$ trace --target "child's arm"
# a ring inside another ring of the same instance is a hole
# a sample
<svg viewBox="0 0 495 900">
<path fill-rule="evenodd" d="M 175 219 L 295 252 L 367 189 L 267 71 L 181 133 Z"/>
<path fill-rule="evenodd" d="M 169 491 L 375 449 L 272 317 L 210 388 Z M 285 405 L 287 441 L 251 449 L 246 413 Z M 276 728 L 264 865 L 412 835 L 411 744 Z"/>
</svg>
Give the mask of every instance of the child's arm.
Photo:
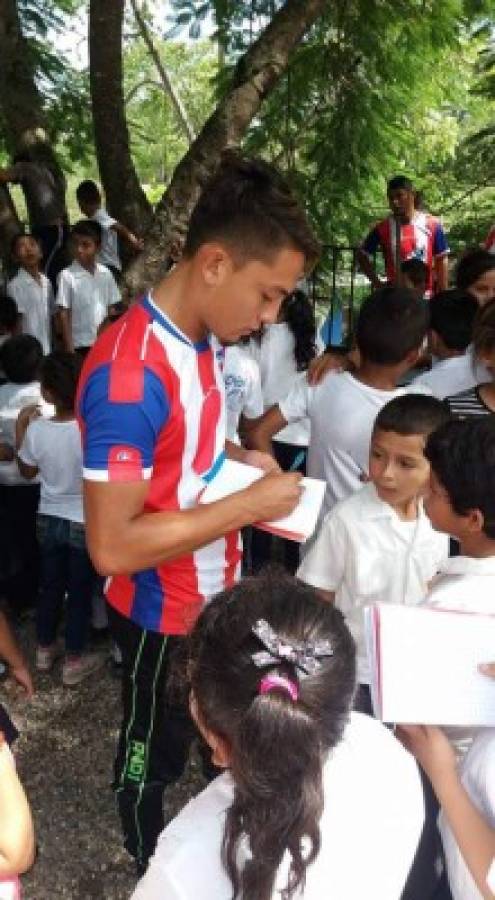
<svg viewBox="0 0 495 900">
<path fill-rule="evenodd" d="M 324 601 L 328 603 L 334 603 L 335 599 L 336 592 L 322 589 L 318 589 L 317 592 Z"/>
<path fill-rule="evenodd" d="M 130 247 L 137 252 L 141 251 L 144 247 L 144 241 L 135 235 L 121 223 L 115 220 L 111 227 Z"/>
<path fill-rule="evenodd" d="M 304 555 L 296 575 L 302 581 L 313 586 L 326 602 L 334 603 L 336 592 L 344 580 L 348 553 L 347 541 L 343 524 L 332 510 L 324 519 L 316 539 L 308 552 Z"/>
<path fill-rule="evenodd" d="M 249 448 L 266 453 L 272 453 L 272 438 L 289 423 L 280 410 L 279 405 L 274 405 L 265 412 L 252 426 L 246 434 L 246 444 Z"/>
<path fill-rule="evenodd" d="M 487 877 L 489 869 L 495 857 L 495 830 L 485 820 L 471 800 L 464 788 L 458 775 L 454 751 L 449 741 L 441 729 L 430 726 L 401 725 L 398 730 L 401 740 L 417 759 L 429 778 L 452 831 L 461 853 L 484 900 L 494 900 L 495 895 L 487 887 Z"/>
<path fill-rule="evenodd" d="M 6 878 L 21 874 L 28 870 L 34 862 L 35 850 L 34 828 L 30 809 L 24 790 L 16 772 L 12 756 L 2 734 L 0 740 L 0 878 Z"/>
<path fill-rule="evenodd" d="M 34 689 L 31 677 L 22 653 L 12 632 L 4 613 L 0 611 L 0 655 L 8 664 L 10 669 L 10 673 L 26 692 L 29 699 L 34 695 Z"/>
<path fill-rule="evenodd" d="M 29 463 L 24 460 L 22 452 L 27 430 L 30 423 L 40 415 L 39 407 L 35 405 L 30 405 L 23 408 L 19 414 L 16 423 L 16 444 L 17 454 L 16 458 L 19 471 L 24 478 L 31 480 L 37 476 L 39 472 L 39 468 L 33 463 Z"/>
<path fill-rule="evenodd" d="M 60 327 L 62 343 L 64 348 L 67 352 L 74 353 L 74 348 L 72 335 L 71 314 L 70 309 L 60 307 L 57 307 L 58 319 Z"/>
</svg>

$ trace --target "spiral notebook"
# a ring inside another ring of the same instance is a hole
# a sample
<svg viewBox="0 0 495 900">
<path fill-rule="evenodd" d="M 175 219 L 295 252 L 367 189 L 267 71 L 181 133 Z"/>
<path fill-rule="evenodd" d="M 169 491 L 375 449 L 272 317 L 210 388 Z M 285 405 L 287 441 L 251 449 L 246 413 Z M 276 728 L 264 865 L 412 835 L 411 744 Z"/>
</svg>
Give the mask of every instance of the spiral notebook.
<svg viewBox="0 0 495 900">
<path fill-rule="evenodd" d="M 495 681 L 478 672 L 479 663 L 495 661 L 495 616 L 445 610 L 426 606 L 412 607 L 378 603 L 365 609 L 365 630 L 372 677 L 371 692 L 375 714 L 381 721 L 459 726 L 495 726 Z"/>
<path fill-rule="evenodd" d="M 273 521 L 256 523 L 255 527 L 262 529 L 281 537 L 298 542 L 305 542 L 314 532 L 324 497 L 325 489 L 325 482 L 310 478 L 303 478 L 300 483 L 303 488 L 299 502 L 291 514 L 285 517 Z M 266 474 L 261 469 L 231 460 L 225 459 L 220 469 L 201 495 L 199 503 L 209 503 L 223 499 L 232 494 L 248 487 Z"/>
</svg>

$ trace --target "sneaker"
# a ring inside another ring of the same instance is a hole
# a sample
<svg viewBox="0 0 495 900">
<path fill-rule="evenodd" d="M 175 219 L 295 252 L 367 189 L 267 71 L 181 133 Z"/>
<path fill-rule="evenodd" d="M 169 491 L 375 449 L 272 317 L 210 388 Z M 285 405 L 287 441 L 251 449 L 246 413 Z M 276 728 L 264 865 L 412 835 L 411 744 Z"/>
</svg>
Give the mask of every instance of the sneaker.
<svg viewBox="0 0 495 900">
<path fill-rule="evenodd" d="M 36 669 L 41 672 L 48 672 L 51 670 L 56 659 L 62 656 L 64 651 L 62 645 L 57 642 L 45 647 L 39 645 L 36 650 Z"/>
<path fill-rule="evenodd" d="M 83 680 L 104 665 L 106 658 L 105 654 L 88 652 L 78 657 L 69 658 L 64 662 L 62 670 L 62 683 L 66 686 L 75 686 L 82 682 Z"/>
</svg>

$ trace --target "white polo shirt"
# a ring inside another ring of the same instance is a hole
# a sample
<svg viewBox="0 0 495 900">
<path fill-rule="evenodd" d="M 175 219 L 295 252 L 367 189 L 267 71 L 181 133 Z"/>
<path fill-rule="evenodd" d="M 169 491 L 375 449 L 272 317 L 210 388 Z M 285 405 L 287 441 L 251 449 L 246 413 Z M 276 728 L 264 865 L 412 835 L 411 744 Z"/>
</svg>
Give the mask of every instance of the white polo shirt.
<svg viewBox="0 0 495 900">
<path fill-rule="evenodd" d="M 411 388 L 420 387 L 427 387 L 436 398 L 441 399 L 470 389 L 479 384 L 493 381 L 492 377 L 484 365 L 474 359 L 472 350 L 470 347 L 463 356 L 453 357 L 436 363 L 430 371 L 419 376 L 411 382 Z"/>
<path fill-rule="evenodd" d="M 435 606 L 447 609 L 481 613 L 495 614 L 495 556 L 479 559 L 462 556 L 456 556 L 445 560 L 440 567 L 438 576 L 433 580 L 426 602 L 430 606 Z"/>
<path fill-rule="evenodd" d="M 22 314 L 22 331 L 37 338 L 42 345 L 44 354 L 50 353 L 51 345 L 51 319 L 54 303 L 53 291 L 50 281 L 42 272 L 37 280 L 24 269 L 20 268 L 18 273 L 7 285 L 7 293 L 16 303 L 18 312 Z"/>
<path fill-rule="evenodd" d="M 120 301 L 120 294 L 114 278 L 110 271 L 104 266 L 97 262 L 94 273 L 89 272 L 77 262 L 73 262 L 69 267 L 63 270 L 60 274 L 58 283 L 57 306 L 71 311 L 71 324 L 74 348 L 92 346 L 96 339 L 99 326 L 106 317 L 110 307 Z"/>
<path fill-rule="evenodd" d="M 357 675 L 359 683 L 370 683 L 370 674 L 364 632 L 363 608 L 375 602 L 415 605 L 426 596 L 429 583 L 449 554 L 448 536 L 434 531 L 420 504 L 418 519 L 411 522 L 402 522 L 392 507 L 379 498 L 373 485 L 369 483 L 351 496 L 337 504 L 325 518 L 318 536 L 300 565 L 297 575 L 301 580 L 319 589 L 335 592 L 335 605 L 344 614 L 348 626 L 357 644 Z"/>
<path fill-rule="evenodd" d="M 392 391 L 381 390 L 364 384 L 348 372 L 330 372 L 318 386 L 310 386 L 305 378 L 297 381 L 288 396 L 278 404 L 284 418 L 290 423 L 309 415 L 311 430 L 311 438 L 308 450 L 307 469 L 308 476 L 324 480 L 326 484 L 326 491 L 321 515 L 330 511 L 336 503 L 362 487 L 362 477 L 368 470 L 370 441 L 375 419 L 381 408 L 391 399 L 413 391 L 410 387 L 399 387 Z M 425 388 L 417 388 L 422 393 L 430 393 Z"/>
<path fill-rule="evenodd" d="M 263 412 L 263 401 L 259 368 L 257 363 L 246 350 L 239 346 L 230 346 L 225 348 L 224 374 L 226 398 L 226 438 L 240 445 L 240 440 L 238 432 L 239 420 L 241 415 L 248 419 L 255 419 L 261 416 Z"/>
<path fill-rule="evenodd" d="M 119 253 L 118 236 L 113 227 L 117 220 L 110 216 L 105 208 L 100 207 L 94 214 L 91 219 L 99 224 L 102 230 L 102 237 L 101 248 L 98 256 L 98 260 L 102 265 L 109 266 L 121 271 L 122 266 Z"/>
<path fill-rule="evenodd" d="M 464 787 L 471 800 L 488 824 L 495 830 L 495 728 L 485 729 L 478 734 L 463 761 L 460 768 L 460 776 Z M 468 869 L 444 814 L 440 812 L 439 826 L 445 854 L 448 878 L 453 900 L 481 900 L 481 895 Z M 495 890 L 495 883 L 489 889 Z"/>
<path fill-rule="evenodd" d="M 328 756 L 323 772 L 324 810 L 320 823 L 321 849 L 314 863 L 307 868 L 305 889 L 294 894 L 294 900 L 363 900 L 368 897 L 378 900 L 398 900 L 410 869 L 424 821 L 424 800 L 417 767 L 413 759 L 383 725 L 370 717 L 352 712 L 342 740 Z M 147 871 L 132 896 L 134 900 L 232 900 L 232 886 L 221 861 L 221 851 L 226 811 L 233 801 L 233 781 L 227 772 L 213 781 L 199 796 L 192 800 L 162 832 Z M 272 894 L 275 900 L 286 886 L 289 860 L 287 855 L 282 861 Z M 250 852 L 245 841 L 240 847 L 239 860 L 241 864 Z"/>
</svg>

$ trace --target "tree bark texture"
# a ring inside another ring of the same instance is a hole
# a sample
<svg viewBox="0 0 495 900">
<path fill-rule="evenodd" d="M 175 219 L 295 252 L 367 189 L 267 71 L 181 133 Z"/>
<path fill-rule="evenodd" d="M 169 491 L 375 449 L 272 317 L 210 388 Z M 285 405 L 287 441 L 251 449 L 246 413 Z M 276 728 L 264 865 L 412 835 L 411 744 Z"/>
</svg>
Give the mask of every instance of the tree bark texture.
<svg viewBox="0 0 495 900">
<path fill-rule="evenodd" d="M 239 61 L 234 72 L 231 86 L 177 167 L 171 182 L 157 206 L 154 219 L 146 239 L 145 249 L 127 270 L 124 285 L 129 296 L 135 295 L 153 283 L 161 276 L 172 245 L 184 236 L 191 211 L 204 184 L 216 169 L 222 152 L 227 148 L 239 145 L 261 104 L 283 74 L 289 62 L 291 52 L 325 9 L 329 0 L 287 0 L 284 6 L 277 12 L 268 26 Z"/>
<path fill-rule="evenodd" d="M 89 27 L 90 83 L 96 154 L 102 183 L 106 196 L 108 209 L 113 216 L 139 235 L 151 225 L 152 209 L 141 187 L 131 156 L 129 134 L 126 120 L 123 87 L 122 34 L 125 0 L 90 0 Z"/>
<path fill-rule="evenodd" d="M 0 110 L 8 148 L 13 157 L 16 153 L 26 152 L 33 161 L 43 163 L 50 169 L 61 184 L 65 185 L 64 177 L 51 143 L 43 110 L 43 102 L 35 82 L 33 69 L 30 63 L 31 55 L 21 29 L 16 0 L 0 0 L 0 83 L 2 87 L 0 94 Z M 12 236 L 19 227 L 17 216 L 7 189 L 3 189 L 0 193 L 0 242 L 2 249 L 10 242 Z"/>
<path fill-rule="evenodd" d="M 10 253 L 10 247 L 13 237 L 21 231 L 22 227 L 8 189 L 6 185 L 2 184 L 0 186 L 0 258 L 3 260 L 8 260 Z"/>
</svg>

